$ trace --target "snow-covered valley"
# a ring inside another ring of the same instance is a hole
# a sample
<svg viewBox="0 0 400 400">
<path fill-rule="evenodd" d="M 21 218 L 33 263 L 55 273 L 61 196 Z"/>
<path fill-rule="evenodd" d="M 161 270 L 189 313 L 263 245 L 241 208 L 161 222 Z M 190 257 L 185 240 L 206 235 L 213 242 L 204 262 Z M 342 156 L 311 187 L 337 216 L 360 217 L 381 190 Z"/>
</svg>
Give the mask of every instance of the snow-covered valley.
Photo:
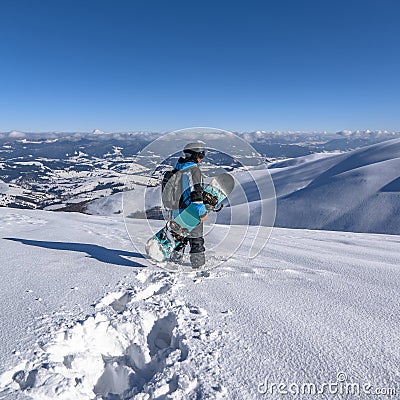
<svg viewBox="0 0 400 400">
<path fill-rule="evenodd" d="M 210 272 L 210 276 L 200 278 L 192 273 L 171 273 L 149 263 L 142 254 L 133 249 L 120 216 L 92 216 L 74 213 L 60 213 L 2 208 L 0 212 L 2 286 L 0 308 L 2 318 L 0 364 L 0 398 L 9 399 L 169 399 L 231 399 L 284 398 L 279 393 L 263 394 L 262 382 L 312 383 L 335 382 L 339 373 L 345 373 L 347 382 L 370 383 L 372 388 L 398 388 L 400 380 L 399 319 L 398 289 L 400 282 L 400 237 L 395 235 L 303 230 L 275 228 L 265 249 L 252 261 L 246 258 L 254 228 L 250 228 L 242 245 L 234 256 Z M 311 398 L 325 399 L 372 398 L 364 393 L 352 397 L 325 392 Z M 139 239 L 145 221 L 131 219 Z M 218 227 L 211 234 L 218 235 Z"/>
</svg>

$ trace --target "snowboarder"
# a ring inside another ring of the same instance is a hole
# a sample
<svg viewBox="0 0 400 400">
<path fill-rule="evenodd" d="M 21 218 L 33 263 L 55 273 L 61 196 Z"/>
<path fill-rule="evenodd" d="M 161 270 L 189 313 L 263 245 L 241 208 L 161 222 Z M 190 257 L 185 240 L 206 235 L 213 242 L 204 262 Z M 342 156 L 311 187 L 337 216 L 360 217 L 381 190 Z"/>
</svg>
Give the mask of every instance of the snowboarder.
<svg viewBox="0 0 400 400">
<path fill-rule="evenodd" d="M 203 201 L 203 183 L 202 174 L 199 166 L 205 155 L 205 150 L 201 143 L 189 143 L 184 147 L 183 152 L 185 156 L 178 159 L 175 169 L 179 171 L 187 171 L 182 173 L 181 185 L 182 184 L 180 201 L 179 202 L 179 209 L 171 211 L 173 219 L 192 203 L 196 207 L 201 223 L 192 230 L 188 238 L 190 246 L 190 261 L 193 268 L 199 268 L 205 264 L 205 251 L 203 233 L 203 223 L 209 214 Z M 186 240 L 182 245 L 175 249 L 171 255 L 171 259 L 175 261 L 179 261 L 183 255 L 184 248 L 187 242 Z"/>
<path fill-rule="evenodd" d="M 160 230 L 147 240 L 145 247 L 146 254 L 153 260 L 160 262 L 168 260 L 177 261 L 181 260 L 187 243 L 190 243 L 190 258 L 193 268 L 199 268 L 205 264 L 205 253 L 203 234 L 203 223 L 209 212 L 220 212 L 224 206 L 222 203 L 232 191 L 235 183 L 234 178 L 226 172 L 215 175 L 207 185 L 203 185 L 200 164 L 205 154 L 203 146 L 199 143 L 188 143 L 183 150 L 185 157 L 180 157 L 174 170 L 169 169 L 164 172 L 161 184 L 161 195 L 164 208 L 169 211 L 168 220 Z"/>
</svg>

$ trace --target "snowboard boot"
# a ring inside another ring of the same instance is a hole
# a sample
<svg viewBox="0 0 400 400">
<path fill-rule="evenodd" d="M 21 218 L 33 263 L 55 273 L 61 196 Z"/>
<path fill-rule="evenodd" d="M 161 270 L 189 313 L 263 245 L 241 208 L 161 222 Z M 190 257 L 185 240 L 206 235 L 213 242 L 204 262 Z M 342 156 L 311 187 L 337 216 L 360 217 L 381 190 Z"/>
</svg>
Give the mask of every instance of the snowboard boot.
<svg viewBox="0 0 400 400">
<path fill-rule="evenodd" d="M 191 233 L 194 237 L 189 237 L 190 249 L 190 261 L 193 269 L 201 269 L 205 264 L 205 254 L 204 239 L 202 236 L 202 231 L 203 227 L 200 223 Z"/>
<path fill-rule="evenodd" d="M 178 251 L 174 250 L 171 254 L 170 259 L 172 262 L 179 263 L 182 261 L 183 257 L 183 252 Z"/>
<path fill-rule="evenodd" d="M 190 253 L 190 260 L 192 267 L 192 269 L 196 270 L 200 270 L 205 264 L 205 256 L 204 252 L 201 252 L 197 253 Z"/>
</svg>

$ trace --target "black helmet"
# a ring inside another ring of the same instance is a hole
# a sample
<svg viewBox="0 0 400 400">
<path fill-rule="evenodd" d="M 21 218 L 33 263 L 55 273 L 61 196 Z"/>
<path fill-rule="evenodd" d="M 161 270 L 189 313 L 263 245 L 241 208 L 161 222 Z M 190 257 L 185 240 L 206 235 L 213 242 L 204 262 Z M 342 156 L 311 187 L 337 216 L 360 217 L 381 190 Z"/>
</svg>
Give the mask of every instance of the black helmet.
<svg viewBox="0 0 400 400">
<path fill-rule="evenodd" d="M 193 158 L 198 158 L 203 159 L 205 155 L 205 150 L 202 143 L 198 142 L 194 142 L 196 143 L 189 143 L 184 147 L 183 152 L 188 155 L 189 155 Z"/>
</svg>

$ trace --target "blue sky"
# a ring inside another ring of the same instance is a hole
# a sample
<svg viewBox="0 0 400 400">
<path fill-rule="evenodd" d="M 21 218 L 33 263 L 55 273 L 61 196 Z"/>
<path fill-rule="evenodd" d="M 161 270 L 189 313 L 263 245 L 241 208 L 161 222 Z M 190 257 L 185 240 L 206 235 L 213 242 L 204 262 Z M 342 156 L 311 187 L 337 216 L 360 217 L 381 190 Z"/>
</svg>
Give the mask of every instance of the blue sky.
<svg viewBox="0 0 400 400">
<path fill-rule="evenodd" d="M 354 0 L 200 1 L 172 1 L 2 0 L 0 4 L 0 131 L 16 130 L 29 131 L 90 131 L 97 128 L 107 131 L 123 131 L 142 130 L 165 131 L 194 126 L 209 126 L 240 131 L 261 129 L 268 130 L 326 130 L 331 132 L 343 129 L 400 129 L 400 2 L 393 0 Z"/>
</svg>

